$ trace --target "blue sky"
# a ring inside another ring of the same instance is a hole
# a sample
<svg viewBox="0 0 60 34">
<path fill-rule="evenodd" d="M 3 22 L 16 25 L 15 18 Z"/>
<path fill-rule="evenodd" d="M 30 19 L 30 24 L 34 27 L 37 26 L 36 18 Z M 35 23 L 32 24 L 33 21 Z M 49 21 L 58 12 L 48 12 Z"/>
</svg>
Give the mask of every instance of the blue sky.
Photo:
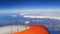
<svg viewBox="0 0 60 34">
<path fill-rule="evenodd" d="M 60 1 L 58 0 L 0 0 L 0 9 L 12 9 L 17 8 L 30 9 L 34 9 L 37 8 L 35 9 L 39 8 L 37 9 L 41 8 L 43 9 L 50 8 L 54 8 L 52 9 L 59 8 L 60 8 Z"/>
<path fill-rule="evenodd" d="M 48 13 L 49 14 L 50 13 L 51 14 L 52 13 L 53 14 L 54 13 L 55 14 L 57 12 L 60 15 L 59 13 L 60 13 L 60 10 L 59 9 L 60 9 L 60 0 L 0 0 L 0 13 L 3 14 L 5 13 L 22 13 L 25 12 L 24 14 L 28 14 L 28 13 L 35 13 L 36 14 L 37 13 L 38 14 L 38 12 L 42 13 L 41 12 L 44 13 L 45 12 L 46 15 Z M 45 10 L 43 12 L 41 10 Z M 21 10 L 24 10 L 24 11 L 21 11 Z M 25 11 L 27 11 L 26 13 Z M 36 10 L 34 11 L 34 10 Z M 26 9 L 26 10 L 25 9 Z M 51 10 L 51 11 L 50 11 Z M 32 12 L 33 11 L 33 12 Z M 38 12 L 37 11 L 38 11 Z M 45 11 L 46 11 L 46 12 Z M 55 12 L 54 12 L 55 11 Z"/>
</svg>

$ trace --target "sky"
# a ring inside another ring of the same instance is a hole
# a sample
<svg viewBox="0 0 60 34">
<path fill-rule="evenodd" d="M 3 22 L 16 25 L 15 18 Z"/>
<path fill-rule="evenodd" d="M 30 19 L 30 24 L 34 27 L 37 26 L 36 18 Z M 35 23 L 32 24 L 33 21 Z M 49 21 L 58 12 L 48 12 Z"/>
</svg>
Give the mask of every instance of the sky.
<svg viewBox="0 0 60 34">
<path fill-rule="evenodd" d="M 48 9 L 52 8 L 51 9 L 55 8 L 56 9 L 60 8 L 60 1 L 58 0 L 0 0 L 0 9 L 15 9 L 13 8 L 17 9 L 16 8 L 29 9 L 45 9 L 50 8 Z"/>
<path fill-rule="evenodd" d="M 59 11 L 60 7 L 60 1 L 58 0 L 0 0 L 0 14 L 13 14 L 11 13 L 16 14 L 18 14 L 16 13 L 23 15 L 58 15 L 59 17 L 60 13 L 60 9 Z"/>
</svg>

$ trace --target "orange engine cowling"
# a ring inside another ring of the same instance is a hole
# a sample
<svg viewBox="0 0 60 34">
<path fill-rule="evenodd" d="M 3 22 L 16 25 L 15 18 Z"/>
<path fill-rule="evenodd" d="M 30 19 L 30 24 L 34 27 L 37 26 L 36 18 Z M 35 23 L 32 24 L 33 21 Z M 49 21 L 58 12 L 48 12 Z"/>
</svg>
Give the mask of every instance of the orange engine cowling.
<svg viewBox="0 0 60 34">
<path fill-rule="evenodd" d="M 28 29 L 20 32 L 15 32 L 12 34 L 49 34 L 49 33 L 46 27 L 39 25 L 30 25 L 32 26 Z"/>
</svg>

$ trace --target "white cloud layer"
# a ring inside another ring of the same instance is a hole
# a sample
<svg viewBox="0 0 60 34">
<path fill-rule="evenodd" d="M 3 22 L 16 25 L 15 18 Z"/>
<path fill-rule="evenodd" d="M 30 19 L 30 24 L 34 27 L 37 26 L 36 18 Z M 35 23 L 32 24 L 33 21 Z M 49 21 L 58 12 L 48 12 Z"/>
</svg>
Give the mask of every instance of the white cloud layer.
<svg viewBox="0 0 60 34">
<path fill-rule="evenodd" d="M 14 10 L 0 10 L 0 14 L 14 14 L 27 15 L 38 15 L 51 16 L 60 16 L 60 10 L 58 9 L 18 9 Z"/>
<path fill-rule="evenodd" d="M 24 16 L 22 17 L 29 18 L 48 18 L 53 19 L 60 20 L 60 16 Z"/>
<path fill-rule="evenodd" d="M 58 9 L 33 9 L 31 10 L 20 10 L 20 14 L 25 15 L 51 15 L 56 16 L 60 16 L 60 10 Z"/>
</svg>

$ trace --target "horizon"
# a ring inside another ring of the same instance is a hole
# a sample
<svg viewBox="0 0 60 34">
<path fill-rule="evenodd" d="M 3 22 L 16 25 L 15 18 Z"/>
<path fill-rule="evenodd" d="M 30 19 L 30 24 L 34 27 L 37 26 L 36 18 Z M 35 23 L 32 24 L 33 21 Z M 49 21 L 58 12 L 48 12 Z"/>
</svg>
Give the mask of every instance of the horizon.
<svg viewBox="0 0 60 34">
<path fill-rule="evenodd" d="M 56 15 L 60 16 L 60 10 L 59 10 L 60 8 L 60 4 L 59 0 L 8 0 L 10 1 L 6 0 L 0 0 L 0 14 L 14 14 L 27 15 L 45 15 L 43 16 L 48 15 L 53 16 L 51 15 L 56 16 Z"/>
</svg>

